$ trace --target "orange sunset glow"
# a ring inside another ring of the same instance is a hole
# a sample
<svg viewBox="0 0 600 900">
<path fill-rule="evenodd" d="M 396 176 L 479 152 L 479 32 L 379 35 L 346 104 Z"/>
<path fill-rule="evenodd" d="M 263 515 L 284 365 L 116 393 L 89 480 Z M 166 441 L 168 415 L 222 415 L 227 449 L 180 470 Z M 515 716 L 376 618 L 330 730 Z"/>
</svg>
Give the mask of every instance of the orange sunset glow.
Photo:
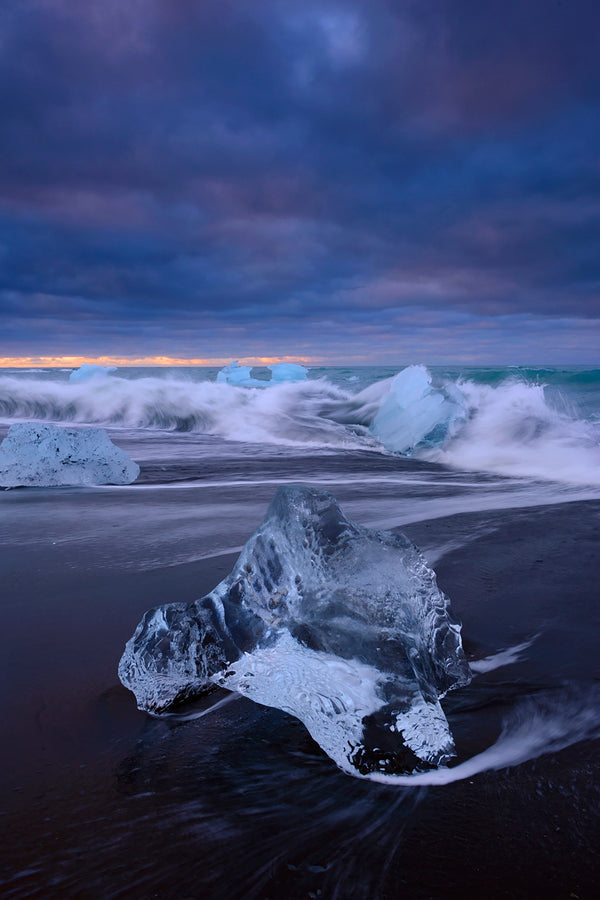
<svg viewBox="0 0 600 900">
<path fill-rule="evenodd" d="M 130 357 L 108 356 L 91 357 L 75 356 L 32 356 L 30 357 L 0 357 L 0 368 L 28 368 L 33 367 L 54 368 L 77 368 L 84 364 L 92 364 L 105 366 L 128 367 L 191 367 L 195 366 L 220 367 L 231 363 L 231 357 L 207 358 L 196 358 L 190 359 L 164 356 L 144 357 Z M 294 362 L 311 365 L 316 362 L 313 358 L 298 356 L 283 356 L 281 357 L 249 357 L 239 358 L 238 362 L 243 365 L 262 366 L 270 365 L 280 362 Z"/>
</svg>

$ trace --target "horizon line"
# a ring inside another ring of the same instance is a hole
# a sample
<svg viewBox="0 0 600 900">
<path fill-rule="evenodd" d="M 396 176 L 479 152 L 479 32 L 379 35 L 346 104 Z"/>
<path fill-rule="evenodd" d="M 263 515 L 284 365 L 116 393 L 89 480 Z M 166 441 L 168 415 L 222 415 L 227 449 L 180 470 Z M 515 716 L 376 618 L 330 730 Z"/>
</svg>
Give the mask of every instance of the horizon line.
<svg viewBox="0 0 600 900">
<path fill-rule="evenodd" d="M 293 362 L 316 365 L 320 364 L 316 358 L 303 356 L 285 356 L 263 357 L 255 356 L 239 357 L 235 360 L 231 357 L 191 358 L 160 356 L 128 357 L 112 356 L 29 356 L 27 357 L 0 357 L 0 368 L 28 368 L 32 367 L 55 368 L 78 368 L 84 364 L 93 365 L 124 367 L 201 367 L 223 367 L 235 361 L 243 365 L 266 366 L 281 362 Z"/>
<path fill-rule="evenodd" d="M 447 359 L 432 361 L 421 358 L 416 361 L 404 361 L 400 360 L 375 362 L 367 356 L 348 357 L 343 360 L 325 360 L 321 357 L 299 356 L 254 356 L 194 358 L 159 356 L 126 357 L 113 355 L 89 356 L 62 356 L 38 356 L 0 357 L 0 369 L 56 368 L 76 369 L 85 364 L 120 368 L 137 367 L 160 368 L 175 368 L 194 367 L 221 368 L 234 362 L 251 367 L 262 367 L 280 363 L 296 363 L 311 367 L 331 367 L 358 366 L 392 368 L 402 369 L 410 365 L 418 364 L 427 366 L 487 368 L 525 368 L 538 369 L 564 367 L 571 368 L 600 368 L 600 361 L 556 362 L 512 362 L 486 361 L 474 358 Z"/>
</svg>

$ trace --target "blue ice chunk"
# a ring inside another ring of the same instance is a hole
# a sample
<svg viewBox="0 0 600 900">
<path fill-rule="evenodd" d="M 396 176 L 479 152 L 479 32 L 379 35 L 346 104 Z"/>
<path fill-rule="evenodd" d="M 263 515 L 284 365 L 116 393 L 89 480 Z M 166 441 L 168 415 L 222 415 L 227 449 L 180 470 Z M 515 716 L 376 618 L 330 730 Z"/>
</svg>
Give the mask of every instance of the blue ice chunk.
<svg viewBox="0 0 600 900">
<path fill-rule="evenodd" d="M 454 390 L 451 397 L 448 392 L 432 388 L 430 374 L 423 365 L 413 365 L 404 369 L 392 380 L 389 392 L 384 398 L 370 427 L 371 433 L 390 451 L 406 454 L 411 454 L 418 446 L 438 446 L 444 443 L 451 425 L 465 417 L 465 407 L 459 390 Z"/>
<path fill-rule="evenodd" d="M 70 373 L 69 380 L 72 383 L 78 383 L 92 379 L 104 379 L 117 369 L 115 366 L 105 366 L 83 363 L 80 368 Z"/>
<path fill-rule="evenodd" d="M 269 384 L 277 384 L 287 382 L 296 382 L 306 380 L 308 372 L 307 368 L 301 365 L 293 363 L 278 363 L 268 366 L 272 374 Z"/>
<path fill-rule="evenodd" d="M 272 385 L 306 380 L 308 370 L 302 365 L 291 363 L 278 363 L 268 366 L 271 376 L 269 380 L 255 378 L 251 376 L 252 366 L 239 366 L 236 359 L 217 373 L 217 382 L 246 387 L 265 387 Z"/>
<path fill-rule="evenodd" d="M 240 366 L 237 360 L 233 360 L 230 364 L 219 371 L 217 375 L 217 383 L 226 383 L 237 386 L 264 386 L 265 382 L 252 378 L 250 374 L 252 366 Z"/>
</svg>

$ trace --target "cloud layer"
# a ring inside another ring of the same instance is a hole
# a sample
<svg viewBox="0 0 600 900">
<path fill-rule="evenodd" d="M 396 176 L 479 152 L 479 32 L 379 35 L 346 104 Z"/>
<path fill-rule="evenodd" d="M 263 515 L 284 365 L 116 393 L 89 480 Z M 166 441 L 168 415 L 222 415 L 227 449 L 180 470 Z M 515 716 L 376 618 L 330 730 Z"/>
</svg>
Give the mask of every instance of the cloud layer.
<svg viewBox="0 0 600 900">
<path fill-rule="evenodd" d="M 201 357 L 298 355 L 333 361 L 364 358 L 364 362 L 461 359 L 506 362 L 600 362 L 600 56 L 597 51 L 600 11 L 597 1 L 565 4 L 548 0 L 474 4 L 466 0 L 301 2 L 297 0 L 146 0 L 84 4 L 75 0 L 8 1 L 0 25 L 0 356 L 127 353 Z"/>
</svg>

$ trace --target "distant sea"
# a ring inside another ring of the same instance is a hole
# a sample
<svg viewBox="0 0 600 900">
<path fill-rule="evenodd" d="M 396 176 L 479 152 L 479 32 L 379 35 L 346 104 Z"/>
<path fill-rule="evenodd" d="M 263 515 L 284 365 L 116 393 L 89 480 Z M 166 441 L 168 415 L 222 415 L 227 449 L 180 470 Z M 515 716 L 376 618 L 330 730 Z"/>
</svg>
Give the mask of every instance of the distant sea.
<svg viewBox="0 0 600 900">
<path fill-rule="evenodd" d="M 16 421 L 46 421 L 74 427 L 97 424 L 142 467 L 138 481 L 128 486 L 29 488 L 0 491 L 0 561 L 2 752 L 0 795 L 5 837 L 0 855 L 0 891 L 3 897 L 168 898 L 201 897 L 205 900 L 321 898 L 595 897 L 600 834 L 600 368 L 415 367 L 315 367 L 276 378 L 269 368 L 248 371 L 249 385 L 228 383 L 216 368 L 121 369 L 71 381 L 71 369 L 0 370 L 0 439 Z M 457 747 L 456 762 L 406 785 L 375 784 L 342 774 L 293 717 L 240 697 L 168 718 L 150 718 L 136 709 L 134 698 L 119 682 L 116 668 L 125 643 L 148 607 L 202 597 L 229 573 L 242 546 L 256 528 L 279 485 L 291 482 L 315 485 L 332 493 L 350 519 L 371 528 L 403 531 L 422 549 L 462 626 L 463 643 L 475 678 L 442 701 Z"/>
</svg>

